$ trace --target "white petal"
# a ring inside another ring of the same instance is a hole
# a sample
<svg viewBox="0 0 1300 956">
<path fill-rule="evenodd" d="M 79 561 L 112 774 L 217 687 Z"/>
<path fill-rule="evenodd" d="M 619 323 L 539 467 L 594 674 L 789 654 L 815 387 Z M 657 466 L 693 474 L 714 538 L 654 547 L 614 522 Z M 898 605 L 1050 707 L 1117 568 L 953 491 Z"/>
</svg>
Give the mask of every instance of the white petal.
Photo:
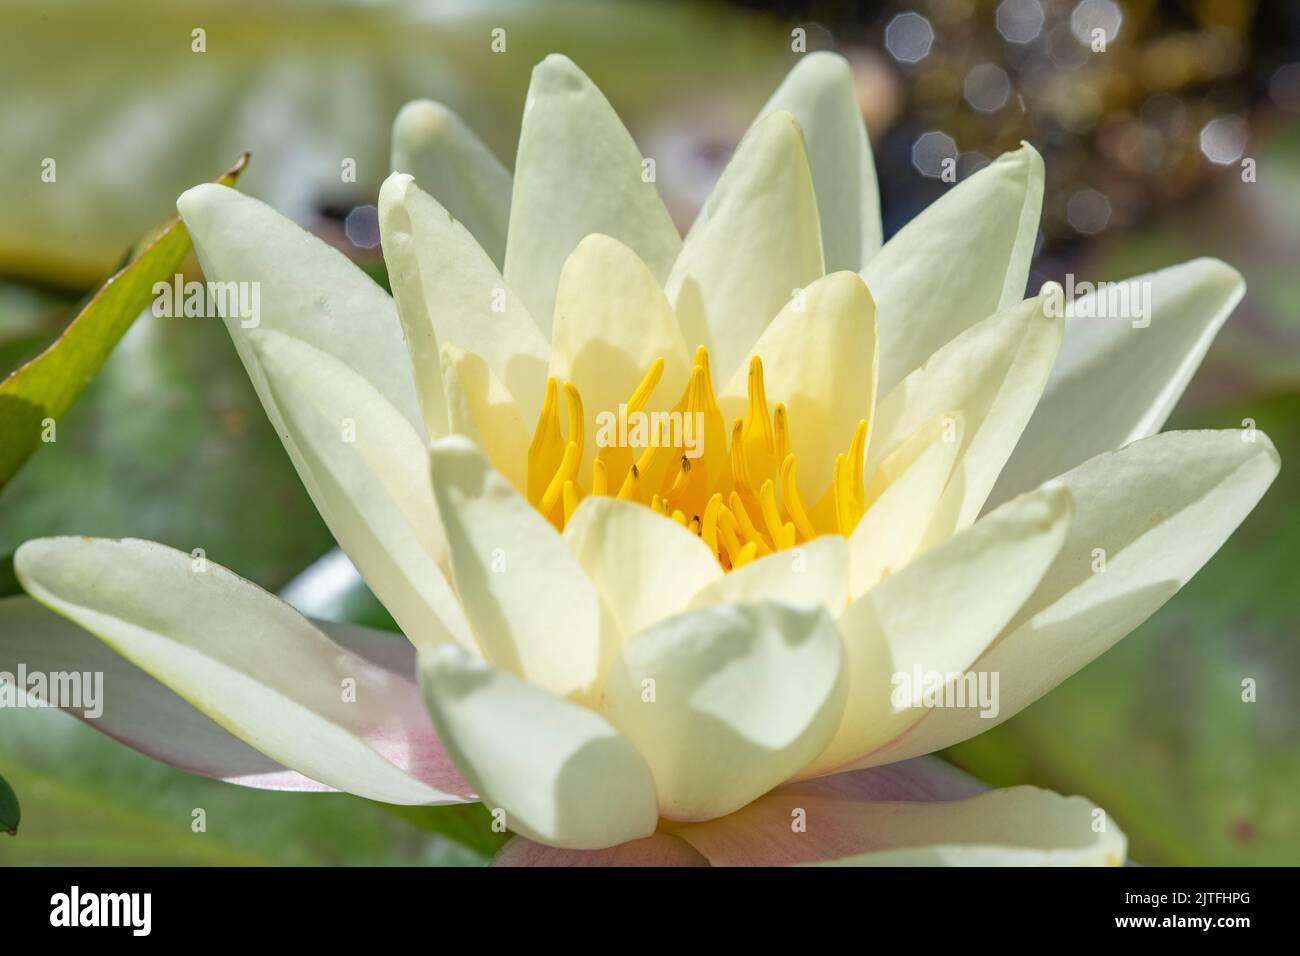
<svg viewBox="0 0 1300 956">
<path fill-rule="evenodd" d="M 929 531 L 964 438 L 964 415 L 958 413 L 937 416 L 901 444 L 875 467 L 866 483 L 866 511 L 848 539 L 851 554 L 850 595 L 855 600 L 887 575 L 900 568 L 935 542 Z"/>
<path fill-rule="evenodd" d="M 85 721 L 86 725 L 148 756 L 184 771 L 248 786 L 267 789 L 324 791 L 332 789 L 293 771 L 251 747 L 88 632 L 25 595 L 0 600 L 0 670 L 16 678 L 22 666 L 28 674 L 74 673 L 102 675 L 103 698 L 96 701 L 83 697 L 80 709 L 58 701 L 65 711 Z"/>
<path fill-rule="evenodd" d="M 268 400 L 264 375 L 250 356 L 246 332 L 253 327 L 285 333 L 329 354 L 361 375 L 416 427 L 423 427 L 410 362 L 391 298 L 345 256 L 263 204 L 231 188 L 207 183 L 186 191 L 177 199 L 177 208 L 191 236 L 208 282 L 243 283 L 249 297 L 258 296 L 257 325 L 245 324 L 227 301 L 226 324 L 273 423 L 283 433 L 276 408 Z"/>
<path fill-rule="evenodd" d="M 1128 842 L 1119 827 L 1085 797 L 1062 797 L 1031 786 L 989 791 L 963 800 L 936 802 L 916 801 L 894 802 L 859 801 L 780 791 L 767 795 L 734 815 L 701 824 L 674 828 L 671 832 L 690 843 L 715 866 L 774 866 L 807 863 L 895 866 L 1122 866 Z M 805 828 L 795 832 L 791 819 L 802 819 Z M 1105 822 L 1099 832 L 1094 825 L 1098 819 Z"/>
<path fill-rule="evenodd" d="M 773 600 L 799 607 L 811 608 L 824 607 L 836 618 L 847 606 L 849 563 L 848 544 L 842 536 L 824 535 L 793 548 L 774 552 L 721 576 L 694 595 L 687 606 L 692 609 L 723 603 Z"/>
<path fill-rule="evenodd" d="M 460 607 L 439 565 L 447 551 L 428 477 L 427 458 L 422 437 L 372 386 L 336 359 L 298 339 L 271 331 L 251 330 L 248 338 L 257 362 L 266 371 L 268 394 L 282 413 L 282 436 L 314 501 L 335 537 L 411 641 L 431 647 L 450 636 L 470 649 L 475 645 Z"/>
<path fill-rule="evenodd" d="M 789 113 L 774 112 L 756 124 L 743 139 L 706 202 L 703 222 L 690 234 L 664 288 L 675 309 L 688 349 L 703 343 L 712 351 L 716 381 L 729 381 L 768 324 L 796 293 L 824 275 L 819 222 L 810 169 L 798 125 Z"/>
<path fill-rule="evenodd" d="M 1042 159 L 1032 147 L 1024 143 L 1019 150 L 1005 154 L 950 190 L 893 236 L 862 271 L 879 310 L 881 352 L 880 385 L 883 395 L 944 344 L 973 323 L 1020 301 L 1024 295 L 1037 233 L 1043 193 L 1044 173 Z"/>
<path fill-rule="evenodd" d="M 1070 494 L 1061 486 L 1051 486 L 1014 500 L 890 576 L 852 604 L 837 623 L 845 644 L 850 689 L 836 738 L 802 774 L 807 777 L 842 767 L 886 744 L 928 714 L 908 692 L 921 693 L 927 674 L 945 674 L 944 687 L 955 682 L 949 675 L 967 672 L 1033 591 L 1062 546 L 1071 515 Z"/>
<path fill-rule="evenodd" d="M 881 246 L 882 234 L 876 173 L 867 132 L 858 103 L 852 70 L 844 57 L 824 50 L 803 55 L 759 114 L 760 118 L 780 109 L 792 113 L 803 133 L 817 199 L 826 271 L 861 270 Z"/>
<path fill-rule="evenodd" d="M 549 335 L 556 289 L 562 265 L 583 238 L 594 232 L 611 236 L 633 249 L 662 283 L 681 247 L 681 240 L 653 182 L 643 178 L 642 154 L 604 96 L 569 58 L 553 53 L 534 68 L 525 109 L 518 148 L 504 274 L 511 288 L 518 292 L 543 330 Z"/>
<path fill-rule="evenodd" d="M 690 596 L 705 584 L 724 577 L 717 560 L 697 535 L 641 504 L 608 497 L 591 496 L 582 501 L 564 530 L 564 536 L 574 555 L 590 577 L 626 638 L 684 609 Z"/>
<path fill-rule="evenodd" d="M 823 748 L 833 734 L 844 701 L 843 652 L 832 622 L 825 610 L 797 609 L 774 602 L 739 605 L 716 605 L 674 617 L 632 638 L 610 669 L 602 702 L 609 721 L 635 745 L 650 765 L 658 793 L 660 814 L 674 820 L 703 820 L 734 811 L 789 777 Z"/>
<path fill-rule="evenodd" d="M 867 453 L 867 472 L 932 418 L 960 411 L 964 418 L 964 438 L 935 522 L 943 522 L 948 533 L 967 526 L 977 517 L 996 479 L 1031 416 L 1048 377 L 1061 341 L 1063 319 L 1046 314 L 1041 295 L 991 316 L 964 331 L 903 380 L 879 402 Z"/>
<path fill-rule="evenodd" d="M 380 192 L 379 215 L 385 256 L 401 322 L 408 339 L 426 413 L 443 402 L 443 388 L 439 377 L 441 345 L 449 345 L 483 357 L 496 377 L 508 387 L 529 421 L 541 407 L 549 346 L 520 299 L 470 233 L 406 174 L 389 176 Z M 431 438 L 445 435 L 430 428 Z"/>
<path fill-rule="evenodd" d="M 393 125 L 391 171 L 411 174 L 424 191 L 434 197 L 466 227 L 500 269 L 504 262 L 512 183 L 512 176 L 492 152 L 454 112 L 442 104 L 427 100 L 418 100 L 406 104 L 399 112 Z"/>
<path fill-rule="evenodd" d="M 992 505 L 1034 486 L 1094 456 L 1159 432 L 1223 323 L 1244 294 L 1245 284 L 1238 271 L 1215 259 L 1200 259 L 1117 283 L 1118 291 L 1095 293 L 1070 303 L 1066 310 L 1064 337 L 1059 357 L 1034 414 L 989 499 Z M 1111 301 L 1114 307 L 1129 303 L 1125 315 L 1107 318 L 1086 317 Z"/>
<path fill-rule="evenodd" d="M 554 696 L 452 648 L 444 648 L 422 661 L 421 681 L 431 715 L 457 765 L 490 809 L 503 808 L 508 827 L 535 841 L 568 849 L 599 849 L 650 836 L 657 823 L 654 783 L 644 758 L 598 714 Z"/>
<path fill-rule="evenodd" d="M 1146 620 L 1205 564 L 1254 506 L 1279 471 L 1280 460 L 1270 440 L 1260 432 L 1196 431 L 1163 433 L 1093 459 L 1060 477 L 1075 499 L 1076 514 L 1064 546 L 1031 597 L 975 665 L 978 670 L 1000 673 L 1000 709 L 993 719 L 979 719 L 973 711 L 935 709 L 907 735 L 871 759 L 881 762 L 932 752 L 978 734 L 1012 716 L 1086 665 Z"/>
<path fill-rule="evenodd" d="M 381 801 L 405 804 L 461 802 L 463 797 L 437 789 L 425 781 L 437 765 L 441 748 L 420 745 L 436 740 L 419 709 L 419 695 L 413 683 L 335 643 L 285 603 L 212 562 L 147 541 L 49 537 L 25 543 L 15 555 L 15 569 L 25 589 L 37 600 L 97 635 L 108 646 L 178 694 L 232 734 L 278 762 L 331 787 Z"/>
<path fill-rule="evenodd" d="M 599 417 L 611 415 L 616 422 L 620 404 L 626 402 L 657 358 L 664 358 L 665 366 L 648 410 L 670 408 L 686 390 L 692 361 L 672 309 L 653 274 L 630 248 L 607 236 L 594 234 L 583 239 L 563 265 L 556 297 L 549 375 L 572 382 L 581 394 L 585 415 L 585 448 L 595 450 Z M 579 482 L 589 487 L 594 455 L 586 455 Z"/>
<path fill-rule="evenodd" d="M 751 352 L 763 361 L 765 388 L 769 402 L 783 402 L 788 409 L 792 450 L 798 457 L 800 486 L 816 501 L 830 485 L 836 454 L 847 451 L 859 421 L 873 418 L 877 358 L 875 308 L 865 284 L 855 272 L 837 272 L 815 281 L 798 297 L 786 304 L 762 333 Z M 748 357 L 734 374 L 718 400 L 728 423 L 745 414 L 748 389 Z"/>
<path fill-rule="evenodd" d="M 605 621 L 601 601 L 593 585 L 558 533 L 491 465 L 483 454 L 463 437 L 454 436 L 435 443 L 431 450 L 431 470 L 435 495 L 450 548 L 450 561 L 457 590 L 487 661 L 563 697 L 586 699 L 598 692 L 598 682 L 617 645 L 612 623 Z"/>
</svg>

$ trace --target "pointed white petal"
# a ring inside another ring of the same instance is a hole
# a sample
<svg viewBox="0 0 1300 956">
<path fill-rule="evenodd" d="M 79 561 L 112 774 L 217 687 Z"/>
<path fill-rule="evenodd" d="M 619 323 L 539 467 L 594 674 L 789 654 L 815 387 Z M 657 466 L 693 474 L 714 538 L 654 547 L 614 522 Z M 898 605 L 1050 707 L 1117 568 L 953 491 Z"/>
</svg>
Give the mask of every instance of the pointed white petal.
<svg viewBox="0 0 1300 956">
<path fill-rule="evenodd" d="M 848 539 L 850 551 L 850 597 L 855 600 L 889 574 L 897 570 L 937 541 L 935 536 L 929 533 L 964 437 L 964 415 L 958 413 L 937 416 L 901 444 L 875 467 L 865 485 L 866 511 Z"/>
<path fill-rule="evenodd" d="M 553 53 L 535 67 L 526 103 L 517 154 L 504 273 L 509 286 L 518 292 L 545 333 L 550 332 L 555 294 L 562 265 L 581 240 L 593 232 L 611 236 L 633 249 L 662 283 L 681 247 L 680 238 L 653 182 L 643 177 L 642 155 L 610 104 L 584 73 L 566 57 Z"/>
<path fill-rule="evenodd" d="M 798 126 L 791 114 L 781 111 L 766 116 L 745 136 L 705 204 L 705 219 L 689 236 L 664 288 L 673 304 L 688 348 L 704 343 L 712 352 L 716 381 L 729 381 L 771 320 L 797 292 L 824 275 L 819 222 L 810 169 Z"/>
<path fill-rule="evenodd" d="M 944 344 L 972 324 L 1023 299 L 1040 216 L 1044 178 L 1043 160 L 1032 147 L 1024 143 L 1020 149 L 1007 153 L 950 190 L 892 237 L 862 271 L 879 310 L 881 352 L 880 385 L 883 395 Z"/>
<path fill-rule="evenodd" d="M 906 735 L 870 759 L 879 763 L 931 752 L 964 740 L 1008 719 L 1086 665 L 1146 620 L 1204 565 L 1251 510 L 1278 473 L 1280 460 L 1270 440 L 1260 432 L 1191 431 L 1163 433 L 1092 459 L 1056 480 L 1068 486 L 1076 504 L 1076 515 L 1061 551 L 1031 597 L 975 665 L 977 670 L 1001 673 L 999 711 L 995 717 L 981 720 L 973 710 L 935 709 Z"/>
<path fill-rule="evenodd" d="M 1061 352 L 1036 409 L 988 502 L 994 505 L 1088 459 L 1160 431 L 1219 330 L 1245 292 L 1244 280 L 1236 270 L 1215 259 L 1198 259 L 1116 284 L 1110 291 L 1097 291 L 1068 304 Z M 1123 314 L 1113 317 L 1094 317 L 1098 308 L 1119 309 Z"/>
<path fill-rule="evenodd" d="M 514 289 L 509 288 L 495 265 L 466 229 L 406 174 L 389 176 L 380 193 L 379 216 L 385 256 L 401 322 L 410 346 L 426 414 L 434 415 L 443 402 L 443 387 L 439 378 L 441 345 L 450 345 L 482 357 L 520 405 L 526 420 L 534 417 L 542 402 L 548 346 Z M 445 435 L 430 428 L 431 438 Z"/>
<path fill-rule="evenodd" d="M 783 308 L 762 333 L 750 352 L 763 360 L 765 387 L 769 402 L 784 402 L 789 414 L 792 450 L 797 456 L 800 485 L 816 501 L 830 485 L 835 456 L 848 450 L 859 421 L 873 418 L 877 361 L 875 307 L 864 283 L 855 272 L 837 272 L 817 280 Z M 748 356 L 718 398 L 728 423 L 746 412 L 748 383 Z"/>
<path fill-rule="evenodd" d="M 439 565 L 447 551 L 428 477 L 427 458 L 422 437 L 372 386 L 336 359 L 301 340 L 268 330 L 252 330 L 248 335 L 253 356 L 267 375 L 267 392 L 282 413 L 281 434 L 320 513 L 359 571 L 411 640 L 427 647 L 451 637 L 470 649 L 476 646 L 459 605 Z"/>
<path fill-rule="evenodd" d="M 442 104 L 427 100 L 418 100 L 406 104 L 398 113 L 393 126 L 391 163 L 392 171 L 411 174 L 424 191 L 434 197 L 458 220 L 463 223 L 499 269 L 504 262 L 512 183 L 510 172 L 454 112 Z"/>
<path fill-rule="evenodd" d="M 928 715 L 919 696 L 927 685 L 927 674 L 942 674 L 944 688 L 955 682 L 951 675 L 979 669 L 971 667 L 1033 591 L 1062 547 L 1071 514 L 1070 494 L 1061 486 L 1051 486 L 1014 500 L 890 576 L 852 604 L 838 622 L 846 650 L 849 692 L 841 723 L 833 741 L 801 775 L 811 776 L 847 765 L 892 740 Z"/>
<path fill-rule="evenodd" d="M 458 594 L 488 662 L 562 697 L 585 700 L 598 693 L 600 676 L 617 648 L 612 622 L 607 622 L 597 590 L 556 530 L 494 469 L 481 451 L 461 436 L 453 436 L 435 443 L 431 450 L 431 470 L 435 496 L 450 547 L 450 562 Z"/>
<path fill-rule="evenodd" d="M 734 811 L 786 779 L 826 745 L 835 729 L 844 700 L 843 651 L 830 616 L 822 609 L 798 609 L 775 602 L 738 605 L 716 605 L 669 619 L 630 639 L 609 671 L 603 698 L 603 709 L 610 722 L 634 744 L 650 765 L 658 793 L 660 815 L 677 820 L 704 820 Z"/>
<path fill-rule="evenodd" d="M 935 522 L 944 522 L 949 533 L 969 525 L 978 515 L 998 475 L 1025 427 L 1041 394 L 1060 345 L 1063 319 L 1045 313 L 1043 296 L 1021 302 L 970 327 L 940 349 L 925 364 L 911 373 L 879 402 L 867 453 L 867 472 L 932 418 L 960 411 L 964 418 L 964 440 Z"/>
<path fill-rule="evenodd" d="M 387 294 L 346 257 L 262 203 L 235 190 L 214 184 L 204 184 L 188 190 L 177 199 L 177 208 L 188 229 L 208 282 L 243 283 L 236 291 L 258 298 L 257 322 L 240 316 L 229 296 L 222 316 L 273 423 L 281 431 L 278 413 L 267 398 L 264 374 L 251 359 L 246 332 L 251 328 L 276 331 L 304 341 L 339 360 L 364 378 L 416 427 L 422 426 L 411 366 L 393 303 Z"/>
<path fill-rule="evenodd" d="M 421 682 L 430 713 L 455 762 L 489 808 L 504 810 L 506 825 L 530 839 L 556 847 L 584 850 L 599 849 L 650 836 L 657 824 L 655 785 L 644 758 L 600 716 L 451 648 L 444 648 L 422 660 Z"/>
<path fill-rule="evenodd" d="M 564 529 L 564 539 L 593 582 L 625 638 L 683 610 L 694 591 L 723 576 L 719 564 L 700 538 L 675 522 L 638 503 L 602 496 L 585 498 Z"/>
<path fill-rule="evenodd" d="M 436 787 L 447 766 L 424 713 L 414 682 L 340 646 L 285 603 L 212 562 L 147 541 L 49 537 L 25 543 L 15 555 L 15 569 L 25 589 L 40 602 L 95 634 L 109 647 L 179 695 L 226 730 L 274 760 L 326 785 L 377 800 L 405 804 L 462 802 L 463 797 Z"/>
<path fill-rule="evenodd" d="M 561 381 L 571 381 L 581 394 L 585 415 L 585 449 L 597 448 L 597 427 L 603 416 L 616 423 L 620 405 L 626 402 L 656 360 L 663 357 L 665 366 L 648 410 L 669 409 L 685 390 L 691 370 L 691 359 L 673 311 L 653 274 L 631 249 L 609 236 L 594 234 L 583 239 L 564 264 L 557 289 L 549 374 Z M 589 487 L 594 455 L 587 455 L 580 473 L 580 482 Z"/>
<path fill-rule="evenodd" d="M 878 186 L 873 158 L 856 93 L 852 69 L 842 56 L 824 50 L 803 55 L 762 110 L 759 118 L 781 109 L 793 114 L 803 133 L 818 204 L 826 271 L 861 270 L 880 248 L 882 239 Z"/>
</svg>

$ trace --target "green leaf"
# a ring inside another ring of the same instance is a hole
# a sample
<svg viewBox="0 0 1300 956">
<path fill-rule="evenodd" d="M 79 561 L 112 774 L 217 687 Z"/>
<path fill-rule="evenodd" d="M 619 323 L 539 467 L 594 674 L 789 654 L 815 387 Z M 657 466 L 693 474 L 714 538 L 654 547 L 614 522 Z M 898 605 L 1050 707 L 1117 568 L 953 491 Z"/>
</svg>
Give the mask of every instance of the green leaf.
<svg viewBox="0 0 1300 956">
<path fill-rule="evenodd" d="M 493 815 L 483 803 L 473 803 L 444 806 L 405 806 L 385 804 L 378 804 L 424 831 L 441 835 L 482 856 L 490 858 L 511 838 L 512 833 L 493 831 Z"/>
<path fill-rule="evenodd" d="M 13 835 L 17 834 L 21 818 L 21 810 L 17 796 L 13 789 L 4 778 L 0 775 L 0 831 Z"/>
<path fill-rule="evenodd" d="M 191 247 L 189 235 L 177 216 L 167 222 L 132 261 L 109 278 L 53 344 L 0 382 L 0 489 L 4 486 L 42 441 L 48 421 L 56 425 L 100 368 L 133 321 L 151 303 L 154 283 L 174 276 Z M 247 153 L 216 181 L 227 186 L 233 185 L 248 162 Z"/>
</svg>

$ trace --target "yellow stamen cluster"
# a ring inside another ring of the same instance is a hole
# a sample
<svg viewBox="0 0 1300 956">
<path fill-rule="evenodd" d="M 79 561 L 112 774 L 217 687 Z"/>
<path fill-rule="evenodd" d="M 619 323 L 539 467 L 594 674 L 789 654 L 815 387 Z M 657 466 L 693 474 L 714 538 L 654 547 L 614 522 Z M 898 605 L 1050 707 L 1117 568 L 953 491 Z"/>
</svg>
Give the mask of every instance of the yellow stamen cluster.
<svg viewBox="0 0 1300 956">
<path fill-rule="evenodd" d="M 609 446 L 596 449 L 589 492 L 579 484 L 584 447 L 584 408 L 576 387 L 549 378 L 542 410 L 528 453 L 527 498 L 560 531 L 587 494 L 612 496 L 641 503 L 698 534 L 726 570 L 740 568 L 754 559 L 831 532 L 848 536 L 860 519 L 866 506 L 863 470 L 867 422 L 859 421 L 847 452 L 836 455 L 831 485 L 813 507 L 808 508 L 797 483 L 797 459 L 791 450 L 789 415 L 782 403 L 769 412 L 760 358 L 750 359 L 747 413 L 728 428 L 714 396 L 706 348 L 697 349 L 687 389 L 672 410 L 691 423 L 703 421 L 703 434 L 691 436 L 699 457 L 689 457 L 685 446 L 670 443 L 674 437 L 658 431 L 643 449 Z M 656 360 L 625 404 L 628 415 L 642 412 L 665 370 L 663 358 Z M 563 390 L 568 430 L 562 430 L 559 395 Z"/>
</svg>

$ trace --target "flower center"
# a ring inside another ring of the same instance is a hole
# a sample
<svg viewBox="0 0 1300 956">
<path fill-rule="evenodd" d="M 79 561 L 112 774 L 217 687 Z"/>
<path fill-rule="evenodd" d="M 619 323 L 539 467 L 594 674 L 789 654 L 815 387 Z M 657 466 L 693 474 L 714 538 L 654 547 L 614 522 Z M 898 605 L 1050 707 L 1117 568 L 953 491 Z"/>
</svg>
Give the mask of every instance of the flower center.
<svg viewBox="0 0 1300 956">
<path fill-rule="evenodd" d="M 696 350 L 688 388 L 670 412 L 645 413 L 645 405 L 664 372 L 664 359 L 656 359 L 617 416 L 616 437 L 635 436 L 640 441 L 597 440 L 590 489 L 583 489 L 578 480 L 584 454 L 584 409 L 579 391 L 570 383 L 548 379 L 543 407 L 528 453 L 527 494 L 531 503 L 560 531 L 587 494 L 611 496 L 644 504 L 701 537 L 726 571 L 738 568 L 760 557 L 828 533 L 849 535 L 865 511 L 863 468 L 867 422 L 859 421 L 847 453 L 836 454 L 831 484 L 811 508 L 798 487 L 796 455 L 791 451 L 789 415 L 781 402 L 769 412 L 761 360 L 754 355 L 748 369 L 748 403 L 746 413 L 728 428 L 714 396 L 706 348 Z M 566 429 L 561 428 L 560 391 L 564 393 Z"/>
</svg>

